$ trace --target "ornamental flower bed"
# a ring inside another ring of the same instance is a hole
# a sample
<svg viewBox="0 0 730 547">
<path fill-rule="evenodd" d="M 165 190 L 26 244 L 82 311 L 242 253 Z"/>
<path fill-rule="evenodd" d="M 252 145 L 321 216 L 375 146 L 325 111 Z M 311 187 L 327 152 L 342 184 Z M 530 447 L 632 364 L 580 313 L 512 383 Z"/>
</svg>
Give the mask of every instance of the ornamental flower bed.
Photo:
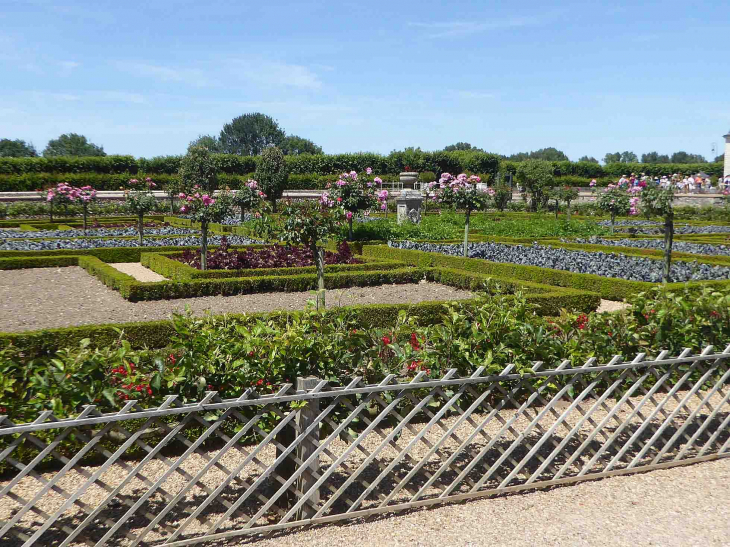
<svg viewBox="0 0 730 547">
<path fill-rule="evenodd" d="M 220 247 L 214 251 L 208 251 L 207 264 L 208 269 L 236 270 L 241 269 L 272 268 L 306 267 L 315 265 L 311 250 L 301 246 L 292 246 L 274 245 L 267 248 L 239 250 L 230 249 L 228 240 L 224 237 Z M 325 251 L 325 264 L 331 265 L 338 264 L 357 264 L 362 262 L 354 257 L 348 245 L 343 242 L 339 247 L 337 252 Z M 170 257 L 200 270 L 200 249 L 185 251 L 182 256 Z"/>
</svg>

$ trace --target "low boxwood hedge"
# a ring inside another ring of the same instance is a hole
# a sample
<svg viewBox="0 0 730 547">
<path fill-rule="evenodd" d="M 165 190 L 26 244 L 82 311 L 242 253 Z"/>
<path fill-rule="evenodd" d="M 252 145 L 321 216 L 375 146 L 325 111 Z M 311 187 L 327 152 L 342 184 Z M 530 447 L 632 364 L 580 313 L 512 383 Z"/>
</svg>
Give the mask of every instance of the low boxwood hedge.
<svg viewBox="0 0 730 547">
<path fill-rule="evenodd" d="M 584 290 L 599 294 L 605 299 L 621 301 L 655 286 L 653 283 L 602 277 L 594 274 L 584 274 L 532 266 L 493 262 L 481 259 L 459 257 L 414 250 L 395 249 L 384 245 L 363 247 L 363 255 L 401 261 L 422 268 L 440 267 L 471 271 L 501 278 L 529 281 L 546 285 Z M 716 286 L 721 287 L 730 285 L 730 280 L 682 283 L 669 283 L 668 288 L 678 288 L 686 286 L 699 288 Z"/>
</svg>

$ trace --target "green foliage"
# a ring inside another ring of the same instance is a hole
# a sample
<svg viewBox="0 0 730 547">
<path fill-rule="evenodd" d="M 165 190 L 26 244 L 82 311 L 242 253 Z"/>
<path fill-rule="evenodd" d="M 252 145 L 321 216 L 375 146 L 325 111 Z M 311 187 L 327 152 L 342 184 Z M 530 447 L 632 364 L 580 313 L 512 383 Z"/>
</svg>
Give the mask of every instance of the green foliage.
<svg viewBox="0 0 730 547">
<path fill-rule="evenodd" d="M 582 162 L 587 162 L 597 164 L 599 164 L 599 161 L 595 158 L 591 156 L 583 156 L 577 161 Z"/>
<path fill-rule="evenodd" d="M 281 149 L 285 155 L 317 154 L 323 154 L 322 148 L 310 140 L 294 135 L 288 135 L 283 140 L 281 144 Z"/>
<path fill-rule="evenodd" d="M 297 245 L 303 245 L 308 248 L 315 246 L 322 246 L 335 237 L 344 219 L 344 210 L 324 194 L 321 201 L 308 201 L 298 204 L 289 204 L 283 213 L 286 219 L 281 228 L 280 236 L 281 240 L 287 243 Z"/>
<path fill-rule="evenodd" d="M 458 151 L 473 151 L 484 152 L 484 150 L 473 146 L 469 143 L 465 142 L 458 142 L 455 144 L 446 146 L 443 150 L 447 152 Z"/>
<path fill-rule="evenodd" d="M 265 149 L 271 146 L 280 146 L 284 140 L 285 134 L 274 119 L 262 113 L 251 113 L 236 117 L 229 123 L 224 125 L 221 131 L 219 139 L 222 150 L 227 154 L 233 154 L 247 156 L 256 156 L 262 154 Z"/>
<path fill-rule="evenodd" d="M 264 192 L 272 203 L 272 209 L 276 213 L 276 200 L 281 198 L 286 187 L 289 171 L 282 152 L 279 148 L 272 146 L 267 148 L 261 153 L 261 157 L 256 170 L 256 179 Z"/>
<path fill-rule="evenodd" d="M 217 187 L 217 167 L 209 150 L 203 146 L 191 146 L 181 162 L 178 173 L 180 180 L 181 189 L 189 191 L 196 187 L 198 187 L 207 192 L 213 192 Z"/>
<path fill-rule="evenodd" d="M 598 207 L 602 210 L 610 214 L 613 220 L 617 216 L 628 215 L 630 208 L 630 196 L 625 190 L 617 186 L 611 186 L 599 194 L 596 202 Z"/>
<path fill-rule="evenodd" d="M 517 171 L 517 181 L 524 186 L 531 196 L 531 206 L 533 211 L 537 211 L 544 204 L 547 190 L 553 184 L 553 167 L 549 162 L 541 160 L 528 160 L 519 164 Z"/>
<path fill-rule="evenodd" d="M 214 136 L 208 135 L 201 135 L 196 139 L 189 144 L 188 148 L 197 147 L 204 147 L 208 149 L 211 153 L 221 153 L 223 152 L 221 144 L 218 138 Z"/>
<path fill-rule="evenodd" d="M 24 141 L 19 139 L 13 140 L 5 138 L 0 140 L 0 157 L 37 157 L 38 155 L 36 150 L 32 143 L 27 143 Z"/>
<path fill-rule="evenodd" d="M 50 140 L 43 152 L 43 157 L 68 156 L 79 156 L 83 157 L 90 156 L 107 156 L 102 147 L 89 142 L 85 136 L 73 133 L 59 135 L 58 138 Z"/>
<path fill-rule="evenodd" d="M 641 205 L 650 215 L 664 217 L 673 217 L 674 212 L 673 207 L 673 202 L 676 198 L 672 189 L 664 189 L 650 185 L 643 189 L 641 193 Z"/>
<path fill-rule="evenodd" d="M 508 159 L 512 161 L 539 160 L 554 162 L 563 161 L 567 162 L 570 160 L 565 153 L 553 147 L 550 147 L 527 153 L 519 153 L 511 155 Z"/>
<path fill-rule="evenodd" d="M 504 211 L 508 204 L 512 199 L 512 191 L 510 187 L 504 184 L 498 184 L 494 189 L 495 192 L 493 198 L 495 206 L 500 212 Z"/>
</svg>

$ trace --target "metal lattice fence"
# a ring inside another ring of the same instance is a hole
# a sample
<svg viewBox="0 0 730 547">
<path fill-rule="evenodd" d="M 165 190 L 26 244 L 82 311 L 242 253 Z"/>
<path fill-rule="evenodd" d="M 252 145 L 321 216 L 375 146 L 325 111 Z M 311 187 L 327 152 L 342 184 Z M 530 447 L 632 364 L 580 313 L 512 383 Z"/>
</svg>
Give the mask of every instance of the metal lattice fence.
<svg viewBox="0 0 730 547">
<path fill-rule="evenodd" d="M 642 353 L 629 363 L 616 358 L 602 366 L 592 360 L 575 369 L 565 362 L 550 370 L 537 363 L 530 374 L 515 374 L 512 364 L 497 375 L 485 376 L 483 368 L 466 378 L 458 378 L 454 369 L 435 381 L 421 373 L 405 385 L 391 375 L 376 385 L 365 385 L 357 378 L 345 387 L 330 388 L 326 382 L 308 379 L 268 395 L 249 390 L 237 399 L 222 400 L 212 391 L 196 404 L 178 404 L 174 396 L 154 409 L 136 408 L 133 400 L 117 413 L 101 414 L 92 406 L 73 419 L 59 419 L 47 411 L 31 424 L 16 425 L 5 417 L 0 425 L 0 542 L 4 545 L 184 545 L 435 504 L 709 460 L 730 455 L 728 346 L 723 353 L 712 353 L 712 347 L 693 357 L 688 351 L 670 359 L 665 352 L 648 362 Z"/>
</svg>

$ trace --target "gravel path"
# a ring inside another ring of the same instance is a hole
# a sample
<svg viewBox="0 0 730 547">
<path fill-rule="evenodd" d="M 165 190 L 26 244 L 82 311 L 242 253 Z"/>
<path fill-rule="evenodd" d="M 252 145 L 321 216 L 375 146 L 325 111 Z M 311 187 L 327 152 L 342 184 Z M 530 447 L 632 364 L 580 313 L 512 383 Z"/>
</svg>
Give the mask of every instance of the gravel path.
<svg viewBox="0 0 730 547">
<path fill-rule="evenodd" d="M 0 331 L 13 332 L 91 324 L 160 320 L 168 318 L 172 311 L 184 312 L 186 305 L 198 316 L 209 310 L 217 314 L 303 309 L 314 296 L 309 292 L 285 293 L 263 293 L 225 297 L 221 296 L 131 303 L 79 267 L 67 267 L 0 271 Z M 383 303 L 415 303 L 432 300 L 454 300 L 471 298 L 473 293 L 434 283 L 424 283 L 331 290 L 327 293 L 328 306 Z"/>
<path fill-rule="evenodd" d="M 640 545 L 721 547 L 727 545 L 730 532 L 730 489 L 726 486 L 730 480 L 730 459 L 624 477 L 618 477 L 550 490 L 426 509 L 366 522 L 360 520 L 346 524 L 295 532 L 253 542 L 238 541 L 227 545 L 254 545 L 258 547 L 319 546 L 335 547 L 368 546 L 494 546 L 507 547 L 590 546 L 635 547 Z"/>
<path fill-rule="evenodd" d="M 110 263 L 108 264 L 121 272 L 131 276 L 141 282 L 155 282 L 167 280 L 166 278 L 139 263 Z"/>
<path fill-rule="evenodd" d="M 599 313 L 620 311 L 629 308 L 630 304 L 623 302 L 613 301 L 602 299 L 599 306 L 596 311 Z"/>
</svg>

